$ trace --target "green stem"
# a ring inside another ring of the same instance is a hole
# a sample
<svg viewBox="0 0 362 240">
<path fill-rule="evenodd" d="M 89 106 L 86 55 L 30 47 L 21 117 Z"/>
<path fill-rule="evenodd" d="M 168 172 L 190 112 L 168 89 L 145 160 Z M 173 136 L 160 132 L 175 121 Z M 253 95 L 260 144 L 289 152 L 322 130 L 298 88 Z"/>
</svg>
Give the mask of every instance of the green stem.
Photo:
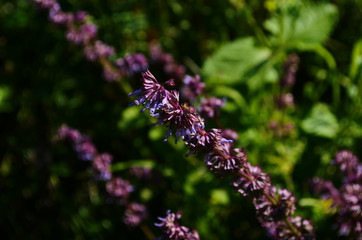
<svg viewBox="0 0 362 240">
<path fill-rule="evenodd" d="M 266 36 L 261 28 L 257 23 L 251 9 L 246 5 L 245 6 L 245 10 L 247 21 L 254 31 L 256 36 L 260 43 L 265 46 L 269 46 L 270 44 L 269 40 Z"/>
</svg>

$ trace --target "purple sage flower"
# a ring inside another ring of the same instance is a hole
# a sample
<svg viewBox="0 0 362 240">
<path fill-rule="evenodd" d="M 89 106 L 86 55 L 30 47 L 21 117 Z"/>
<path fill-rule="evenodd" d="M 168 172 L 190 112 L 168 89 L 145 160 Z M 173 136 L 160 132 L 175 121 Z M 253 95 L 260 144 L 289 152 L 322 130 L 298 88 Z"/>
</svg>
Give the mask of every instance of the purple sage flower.
<svg viewBox="0 0 362 240">
<path fill-rule="evenodd" d="M 61 11 L 61 8 L 59 4 L 55 4 L 49 11 L 49 17 L 50 21 L 56 24 L 62 25 L 66 25 L 72 23 L 74 19 L 72 14 Z"/>
<path fill-rule="evenodd" d="M 250 165 L 251 164 L 247 162 L 244 168 L 239 169 L 239 176 L 236 177 L 232 183 L 232 185 L 236 191 L 242 195 L 242 196 L 246 196 L 257 193 L 260 193 L 260 191 L 271 186 L 269 176 L 265 173 L 263 173 L 259 167 Z"/>
<path fill-rule="evenodd" d="M 354 239 L 362 239 L 362 184 L 361 183 L 357 184 L 350 184 L 344 185 L 341 189 L 343 201 L 337 219 L 338 224 L 339 222 L 339 234 L 343 236 L 350 236 Z"/>
<path fill-rule="evenodd" d="M 158 219 L 162 222 L 158 223 L 155 223 L 156 226 L 162 228 L 164 232 L 164 236 L 160 239 L 171 240 L 199 240 L 199 236 L 196 230 L 191 230 L 188 228 L 179 224 L 178 221 L 181 217 L 181 213 L 179 212 L 175 214 L 168 210 L 165 218 L 158 217 Z"/>
<path fill-rule="evenodd" d="M 88 16 L 88 12 L 84 11 L 77 11 L 77 13 L 76 11 L 74 15 L 74 19 L 76 22 L 80 22 L 80 23 L 85 21 L 85 20 Z"/>
<path fill-rule="evenodd" d="M 286 87 L 292 87 L 295 83 L 296 76 L 295 76 L 298 69 L 299 59 L 299 58 L 297 55 L 293 54 L 289 56 L 288 57 L 284 64 L 284 72 L 282 77 L 280 81 L 281 86 Z"/>
<path fill-rule="evenodd" d="M 229 142 L 227 143 L 231 143 L 234 141 L 226 139 L 222 135 L 222 130 L 218 129 L 210 129 L 209 131 L 205 131 L 203 126 L 196 125 L 196 133 L 192 134 L 186 139 L 184 139 L 186 145 L 189 146 L 190 151 L 189 154 L 209 153 L 213 151 L 214 147 L 218 144 L 223 143 Z"/>
<path fill-rule="evenodd" d="M 256 197 L 253 201 L 259 217 L 259 219 L 268 219 L 269 221 L 280 220 L 284 218 L 289 217 L 293 215 L 296 209 L 296 198 L 286 189 L 278 189 L 274 186 L 265 191 L 266 194 L 260 195 Z M 277 200 L 274 202 L 270 202 L 270 198 Z M 265 195 L 268 194 L 268 197 Z"/>
<path fill-rule="evenodd" d="M 233 148 L 231 143 L 226 142 L 220 144 L 214 148 L 212 152 L 206 155 L 206 165 L 210 171 L 220 176 L 226 176 L 230 174 L 230 173 L 234 173 L 238 171 L 241 167 L 245 165 L 247 157 L 246 152 L 245 154 L 244 149 L 240 148 Z"/>
<path fill-rule="evenodd" d="M 106 58 L 115 53 L 115 49 L 111 46 L 110 46 L 99 40 L 97 40 L 94 45 L 94 49 L 96 53 L 99 58 Z"/>
<path fill-rule="evenodd" d="M 113 159 L 113 158 L 110 154 L 106 153 L 102 153 L 104 154 L 100 154 L 95 157 L 92 163 L 93 167 L 98 173 L 101 180 L 110 180 L 112 176 L 110 169 L 110 165 Z"/>
<path fill-rule="evenodd" d="M 167 85 L 173 86 L 174 84 L 171 80 L 162 85 L 158 82 L 151 72 L 147 70 L 146 72 L 142 73 L 142 77 L 143 85 L 141 89 L 137 90 L 129 95 L 131 96 L 136 95 L 140 96 L 134 101 L 134 105 L 144 105 L 144 108 L 140 111 L 143 111 L 148 108 L 151 114 L 155 114 L 161 107 L 167 103 L 171 97 L 171 93 L 163 87 Z"/>
<path fill-rule="evenodd" d="M 336 189 L 330 181 L 326 181 L 318 178 L 313 179 L 313 191 L 318 194 L 324 199 L 329 199 L 333 201 L 333 207 L 336 207 L 338 211 L 337 215 L 338 231 L 340 236 L 347 236 L 352 239 L 362 239 L 362 173 L 362 164 L 360 164 L 357 157 L 351 152 L 347 150 L 342 150 L 336 154 L 335 159 L 331 162 L 340 168 L 344 178 L 343 179 L 342 184 L 339 189 Z"/>
<path fill-rule="evenodd" d="M 294 98 L 292 93 L 286 93 L 281 95 L 276 98 L 276 102 L 277 106 L 281 109 L 294 106 Z"/>
<path fill-rule="evenodd" d="M 128 199 L 130 192 L 134 191 L 134 187 L 127 181 L 121 178 L 117 177 L 116 177 L 114 178 L 113 178 L 106 183 L 106 189 L 108 193 L 112 196 L 116 198 L 118 198 L 124 201 Z"/>
<path fill-rule="evenodd" d="M 347 150 L 342 150 L 336 154 L 335 159 L 335 160 L 331 162 L 339 166 L 342 172 L 345 176 L 345 181 L 350 182 L 348 183 L 354 182 L 359 180 L 361 183 L 362 179 L 361 178 L 360 167 L 358 167 L 358 158 L 351 152 Z"/>
<path fill-rule="evenodd" d="M 226 101 L 225 99 L 220 99 L 215 97 L 211 97 L 209 98 L 205 98 L 201 100 L 201 103 L 199 109 L 201 116 L 205 117 L 206 118 L 214 118 L 217 114 L 219 109 L 224 106 Z"/>
<path fill-rule="evenodd" d="M 129 76 L 133 76 L 134 74 L 143 72 L 147 70 L 148 68 L 148 64 L 147 60 L 143 54 L 137 53 L 135 54 L 125 54 L 127 55 L 123 58 L 124 59 L 120 58 L 116 60 L 116 64 L 119 68 L 123 76 L 124 75 Z"/>
<path fill-rule="evenodd" d="M 324 179 L 317 178 L 313 178 L 311 182 L 311 189 L 313 193 L 317 194 L 323 199 L 329 199 L 333 200 L 333 205 L 336 206 L 341 206 L 342 202 L 341 196 L 339 190 L 335 188 L 332 182 L 323 180 Z"/>
<path fill-rule="evenodd" d="M 123 221 L 126 225 L 133 227 L 135 227 L 139 225 L 147 216 L 148 215 L 146 207 L 142 204 L 132 202 L 126 205 L 126 209 L 124 214 Z"/>
<path fill-rule="evenodd" d="M 315 240 L 314 229 L 314 228 L 311 222 L 299 216 L 295 217 L 289 217 L 287 221 L 291 222 L 300 234 L 301 235 L 296 235 L 285 222 L 278 222 L 278 226 L 276 230 L 277 238 L 279 240 Z"/>
<path fill-rule="evenodd" d="M 237 141 L 238 139 L 238 133 L 235 131 L 231 129 L 223 129 L 221 135 L 224 139 L 228 139 L 233 141 Z"/>
<path fill-rule="evenodd" d="M 64 139 L 68 139 L 74 143 L 77 143 L 83 141 L 84 137 L 78 130 L 74 129 L 71 128 L 66 125 L 63 124 L 58 131 L 58 137 L 63 140 Z"/>
<path fill-rule="evenodd" d="M 184 85 L 182 87 L 180 93 L 182 99 L 185 99 L 192 103 L 195 102 L 195 101 L 200 94 L 202 94 L 205 88 L 205 83 L 201 82 L 199 74 L 193 77 L 187 75 L 183 80 Z"/>
<path fill-rule="evenodd" d="M 32 0 L 36 3 L 42 8 L 44 8 L 48 9 L 52 8 L 57 4 L 58 4 L 56 0 Z"/>
<path fill-rule="evenodd" d="M 151 168 L 147 167 L 142 167 L 134 166 L 136 167 L 131 167 L 129 170 L 130 174 L 134 176 L 139 179 L 143 180 L 147 180 L 151 179 L 153 175 L 152 170 Z"/>
<path fill-rule="evenodd" d="M 180 136 L 183 140 L 188 139 L 191 135 L 196 133 L 196 126 L 204 126 L 203 120 L 199 116 L 195 108 L 190 106 L 186 103 L 181 104 L 183 105 L 178 104 L 178 96 L 172 95 L 176 97 L 173 97 L 174 101 L 171 101 L 163 107 L 160 116 L 160 123 L 164 124 L 170 128 L 167 134 L 166 140 L 171 135 L 174 130 L 175 134 L 176 141 Z M 176 93 L 175 91 L 171 93 Z"/>
<path fill-rule="evenodd" d="M 93 160 L 97 153 L 97 151 L 94 145 L 89 141 L 84 141 L 75 144 L 75 149 L 78 154 L 79 158 L 85 161 L 89 161 Z"/>
<path fill-rule="evenodd" d="M 106 81 L 111 82 L 115 82 L 119 80 L 120 76 L 120 72 L 119 72 L 115 69 L 108 67 L 104 67 L 103 72 L 103 76 Z"/>
</svg>

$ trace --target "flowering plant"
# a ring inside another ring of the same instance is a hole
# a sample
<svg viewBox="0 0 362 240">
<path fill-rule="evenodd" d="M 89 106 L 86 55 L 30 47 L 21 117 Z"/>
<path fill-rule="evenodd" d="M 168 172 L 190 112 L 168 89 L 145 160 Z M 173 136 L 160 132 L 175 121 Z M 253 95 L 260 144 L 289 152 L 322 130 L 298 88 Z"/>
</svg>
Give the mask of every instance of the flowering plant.
<svg viewBox="0 0 362 240">
<path fill-rule="evenodd" d="M 1 119 L 4 123 L 0 169 L 5 195 L 2 221 L 11 234 L 19 238 L 39 239 L 59 231 L 59 238 L 112 238 L 121 236 L 125 239 L 303 239 L 360 238 L 360 173 L 358 159 L 349 151 L 338 152 L 333 165 L 328 161 L 341 149 L 349 149 L 358 155 L 361 132 L 361 42 L 352 37 L 346 40 L 340 29 L 347 22 L 346 11 L 357 11 L 344 3 L 312 3 L 301 1 L 266 1 L 264 6 L 236 1 L 212 3 L 201 1 L 191 9 L 186 2 L 174 0 L 164 3 L 113 0 L 92 2 L 44 0 L 6 0 L 0 11 L 0 28 L 5 30 L 0 36 L 0 56 L 1 68 L 0 103 Z M 312 179 L 314 193 L 310 192 L 307 183 Z M 351 24 L 346 29 L 355 31 L 355 25 Z M 336 185 L 342 173 L 344 181 Z M 334 184 L 321 179 L 333 179 Z"/>
</svg>

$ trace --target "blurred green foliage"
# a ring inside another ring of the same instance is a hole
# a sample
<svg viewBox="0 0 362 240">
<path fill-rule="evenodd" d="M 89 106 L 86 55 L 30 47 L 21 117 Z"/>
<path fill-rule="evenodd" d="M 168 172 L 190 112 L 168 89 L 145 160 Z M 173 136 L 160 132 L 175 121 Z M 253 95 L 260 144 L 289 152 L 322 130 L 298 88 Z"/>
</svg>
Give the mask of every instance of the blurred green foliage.
<svg viewBox="0 0 362 240">
<path fill-rule="evenodd" d="M 130 100 L 125 89 L 138 88 L 136 79 L 123 79 L 124 83 L 112 84 L 102 81 L 102 67 L 86 61 L 78 47 L 70 44 L 64 39 L 64 31 L 48 22 L 46 13 L 35 9 L 28 0 L 1 0 L 0 5 L 0 135 L 0 225 L 3 239 L 147 239 L 139 228 L 131 229 L 122 224 L 123 206 L 110 204 L 103 185 L 92 178 L 88 163 L 80 162 L 68 144 L 54 142 L 54 135 L 61 124 L 65 123 L 89 135 L 101 152 L 111 152 L 115 157 L 113 171 L 121 176 L 130 177 L 126 171 L 132 166 L 149 166 L 161 176 L 157 183 L 132 181 L 137 188 L 132 197 L 144 202 L 150 208 L 150 217 L 146 223 L 157 236 L 160 232 L 152 225 L 157 216 L 164 216 L 167 209 L 181 210 L 184 215 L 181 221 L 184 225 L 198 230 L 202 239 L 267 239 L 257 222 L 251 201 L 234 194 L 227 179 L 217 179 L 205 169 L 202 158 L 194 156 L 184 157 L 187 152 L 182 143 L 162 142 L 166 131 L 160 126 L 150 127 L 151 120 L 136 107 L 128 107 Z M 308 190 L 308 180 L 316 175 L 338 182 L 338 171 L 329 163 L 336 151 L 346 147 L 362 158 L 362 70 L 362 2 L 358 0 L 310 1 L 304 0 L 229 1 L 183 0 L 156 1 L 134 0 L 94 0 L 90 1 L 62 0 L 61 5 L 68 11 L 87 10 L 99 27 L 100 38 L 116 47 L 119 57 L 129 52 L 141 52 L 147 55 L 150 42 L 157 41 L 182 64 L 186 65 L 189 74 L 200 73 L 206 83 L 208 94 L 227 98 L 227 105 L 221 110 L 220 121 L 223 127 L 237 130 L 240 138 L 236 144 L 245 148 L 252 163 L 259 165 L 271 175 L 274 184 L 291 189 L 300 201 L 297 212 L 315 223 L 318 239 L 336 239 L 336 233 L 331 227 L 333 210 L 328 202 L 316 199 Z M 295 107 L 280 110 L 273 99 L 283 92 L 278 83 L 282 76 L 283 64 L 288 55 L 294 53 L 301 57 L 295 85 L 290 91 L 294 95 Z M 270 130 L 270 120 L 282 125 L 292 123 L 294 128 L 286 133 Z M 209 128 L 217 124 L 209 121 Z"/>
</svg>

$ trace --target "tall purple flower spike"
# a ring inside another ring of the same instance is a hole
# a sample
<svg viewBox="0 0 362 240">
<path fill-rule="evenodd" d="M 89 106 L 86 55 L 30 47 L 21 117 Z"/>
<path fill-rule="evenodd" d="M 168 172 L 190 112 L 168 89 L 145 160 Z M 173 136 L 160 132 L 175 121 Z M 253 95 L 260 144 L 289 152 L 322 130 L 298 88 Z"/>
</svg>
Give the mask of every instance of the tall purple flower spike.
<svg viewBox="0 0 362 240">
<path fill-rule="evenodd" d="M 122 76 L 132 76 L 137 73 L 144 71 L 148 68 L 148 63 L 145 57 L 141 53 L 133 54 L 127 54 L 124 59 L 120 58 L 115 61 L 111 60 L 109 57 L 116 54 L 115 48 L 105 43 L 97 38 L 98 28 L 91 20 L 86 11 L 79 11 L 75 13 L 65 12 L 62 10 L 60 4 L 55 0 L 32 0 L 38 7 L 49 11 L 49 20 L 53 23 L 66 29 L 66 33 L 65 36 L 68 41 L 72 43 L 80 46 L 83 48 L 83 52 L 87 60 L 93 62 L 97 61 L 103 66 L 103 76 L 107 81 L 112 82 L 119 81 Z"/>
<path fill-rule="evenodd" d="M 362 165 L 354 154 L 347 150 L 342 150 L 336 154 L 335 159 L 331 162 L 338 166 L 343 175 L 343 179 L 342 184 L 339 189 L 335 188 L 332 182 L 317 178 L 312 179 L 312 191 L 322 197 L 320 198 L 332 200 L 332 206 L 338 210 L 337 216 L 338 230 L 339 235 L 343 236 L 347 236 L 352 239 L 362 239 Z"/>
<path fill-rule="evenodd" d="M 189 154 L 206 154 L 205 161 L 207 168 L 219 177 L 234 177 L 232 184 L 235 190 L 243 196 L 248 196 L 253 199 L 260 223 L 266 228 L 272 229 L 268 234 L 273 238 L 277 240 L 295 239 L 300 240 L 314 239 L 314 229 L 310 222 L 299 217 L 293 217 L 292 214 L 295 210 L 295 198 L 286 190 L 280 190 L 276 191 L 270 180 L 269 176 L 258 167 L 250 165 L 247 161 L 247 156 L 243 148 L 234 148 L 232 139 L 223 138 L 223 130 L 217 129 L 205 130 L 204 122 L 196 110 L 191 106 L 186 103 L 180 103 L 178 92 L 168 90 L 163 86 L 170 85 L 168 81 L 164 84 L 160 84 L 151 73 L 148 71 L 142 74 L 142 88 L 130 95 L 138 95 L 133 105 L 143 105 L 143 112 L 146 108 L 150 109 L 150 115 L 158 119 L 157 123 L 168 127 L 168 136 L 175 132 L 176 139 L 180 137 L 190 149 Z M 170 226 L 169 237 L 185 234 L 183 230 L 172 223 L 177 219 L 177 215 L 170 213 L 167 218 L 162 219 L 162 226 Z M 237 139 L 232 132 L 230 138 Z"/>
<path fill-rule="evenodd" d="M 134 188 L 129 181 L 126 180 L 119 177 L 113 177 L 110 169 L 110 165 L 113 159 L 113 156 L 107 153 L 99 154 L 87 135 L 82 134 L 77 130 L 64 125 L 62 125 L 58 131 L 58 138 L 62 140 L 69 140 L 72 144 L 80 159 L 90 161 L 96 173 L 96 179 L 105 181 L 106 190 L 111 197 L 119 203 L 125 206 L 125 212 L 123 218 L 123 222 L 130 227 L 134 227 L 140 225 L 145 220 L 148 215 L 146 207 L 142 204 L 134 202 L 129 202 L 130 193 L 134 191 Z"/>
<path fill-rule="evenodd" d="M 160 217 L 157 219 L 161 222 L 159 223 L 155 223 L 155 226 L 160 227 L 163 231 L 163 236 L 158 239 L 171 240 L 198 240 L 200 239 L 198 234 L 196 230 L 191 230 L 188 228 L 179 224 L 178 221 L 181 217 L 181 213 L 179 212 L 175 214 L 168 210 L 165 218 Z"/>
</svg>

